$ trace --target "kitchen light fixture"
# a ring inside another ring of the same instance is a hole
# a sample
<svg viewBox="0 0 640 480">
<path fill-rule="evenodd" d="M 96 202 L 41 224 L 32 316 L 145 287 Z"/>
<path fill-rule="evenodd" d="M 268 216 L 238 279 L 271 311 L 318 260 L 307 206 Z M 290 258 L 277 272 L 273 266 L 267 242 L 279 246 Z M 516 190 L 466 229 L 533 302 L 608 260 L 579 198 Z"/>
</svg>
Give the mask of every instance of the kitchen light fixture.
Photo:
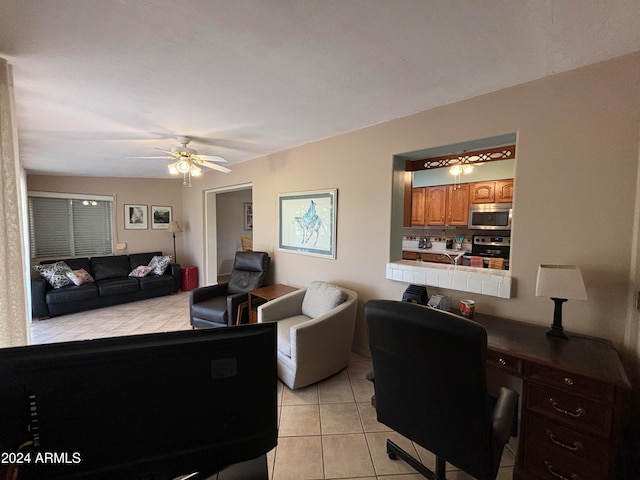
<svg viewBox="0 0 640 480">
<path fill-rule="evenodd" d="M 556 265 L 542 264 L 538 268 L 536 287 L 536 296 L 550 297 L 555 302 L 554 311 L 554 315 L 552 327 L 545 335 L 559 338 L 568 339 L 568 336 L 564 333 L 562 323 L 562 304 L 569 299 L 587 300 L 587 295 L 583 279 L 579 268 L 574 265 Z"/>
<path fill-rule="evenodd" d="M 176 247 L 175 234 L 178 232 L 182 232 L 182 230 L 179 225 L 177 221 L 171 221 L 168 226 L 168 227 L 167 231 L 172 233 L 173 235 L 174 255 L 173 259 L 173 263 L 177 263 L 176 254 Z"/>
<path fill-rule="evenodd" d="M 469 174 L 474 170 L 474 165 L 466 163 L 467 164 L 461 164 L 455 165 L 449 168 L 449 173 L 454 176 L 454 180 L 453 187 L 455 191 L 460 182 L 460 174 Z M 461 156 L 459 161 L 463 161 Z"/>
<path fill-rule="evenodd" d="M 469 174 L 473 171 L 474 167 L 473 165 L 467 165 L 456 165 L 450 168 L 449 171 L 452 175 L 457 176 L 461 174 Z"/>
</svg>

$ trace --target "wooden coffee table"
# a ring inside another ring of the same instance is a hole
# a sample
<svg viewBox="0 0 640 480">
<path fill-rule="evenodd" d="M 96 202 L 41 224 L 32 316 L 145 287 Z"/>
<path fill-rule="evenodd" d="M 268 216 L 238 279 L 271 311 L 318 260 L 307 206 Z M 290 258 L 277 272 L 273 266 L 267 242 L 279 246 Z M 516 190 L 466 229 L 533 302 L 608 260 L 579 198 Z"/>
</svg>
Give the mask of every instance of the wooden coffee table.
<svg viewBox="0 0 640 480">
<path fill-rule="evenodd" d="M 236 324 L 240 324 L 244 310 L 249 307 L 249 323 L 257 323 L 258 319 L 257 314 L 257 308 L 264 303 L 292 292 L 298 290 L 298 288 L 282 284 L 275 284 L 248 291 L 248 301 L 240 305 L 238 309 L 238 315 L 236 320 Z"/>
</svg>

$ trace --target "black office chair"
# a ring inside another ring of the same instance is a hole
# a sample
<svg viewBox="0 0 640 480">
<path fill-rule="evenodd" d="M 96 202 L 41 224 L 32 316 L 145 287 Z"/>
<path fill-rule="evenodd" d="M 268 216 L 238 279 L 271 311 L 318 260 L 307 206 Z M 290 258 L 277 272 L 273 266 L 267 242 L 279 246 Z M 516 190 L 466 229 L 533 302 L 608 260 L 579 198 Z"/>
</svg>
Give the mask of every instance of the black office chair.
<svg viewBox="0 0 640 480">
<path fill-rule="evenodd" d="M 240 305 L 248 300 L 248 292 L 257 288 L 267 285 L 270 262 L 267 252 L 239 251 L 236 255 L 229 282 L 197 288 L 190 292 L 190 312 L 191 324 L 193 328 L 207 328 L 229 326 L 236 324 L 237 313 Z M 246 310 L 244 315 L 248 317 Z M 245 318 L 245 323 L 249 319 Z"/>
<path fill-rule="evenodd" d="M 511 436 L 516 434 L 518 393 L 502 387 L 495 405 L 488 396 L 485 371 L 487 343 L 486 331 L 480 324 L 453 314 L 417 304 L 387 300 L 369 300 L 364 307 L 375 378 L 375 393 L 377 416 L 379 421 L 436 455 L 435 473 L 387 439 L 387 452 L 390 458 L 401 458 L 428 479 L 445 480 L 445 463 L 448 462 L 480 480 L 495 480 L 504 446 Z"/>
</svg>

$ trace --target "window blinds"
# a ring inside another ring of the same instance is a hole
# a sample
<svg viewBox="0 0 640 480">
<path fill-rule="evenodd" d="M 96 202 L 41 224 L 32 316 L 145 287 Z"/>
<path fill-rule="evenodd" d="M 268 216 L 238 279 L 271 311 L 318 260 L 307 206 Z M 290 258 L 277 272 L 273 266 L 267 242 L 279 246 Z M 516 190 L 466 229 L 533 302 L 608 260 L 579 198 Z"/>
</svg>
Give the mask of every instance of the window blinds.
<svg viewBox="0 0 640 480">
<path fill-rule="evenodd" d="M 32 258 L 52 258 L 109 255 L 113 253 L 112 227 L 112 201 L 75 198 L 68 198 L 37 196 L 28 196 L 29 216 L 30 247 Z"/>
</svg>

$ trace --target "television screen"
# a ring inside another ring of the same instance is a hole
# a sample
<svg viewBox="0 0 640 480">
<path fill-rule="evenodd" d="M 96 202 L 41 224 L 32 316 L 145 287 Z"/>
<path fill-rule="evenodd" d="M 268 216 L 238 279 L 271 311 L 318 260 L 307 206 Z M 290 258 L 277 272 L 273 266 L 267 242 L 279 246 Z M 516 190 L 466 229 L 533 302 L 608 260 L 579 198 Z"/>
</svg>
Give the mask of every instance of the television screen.
<svg viewBox="0 0 640 480">
<path fill-rule="evenodd" d="M 105 479 L 123 479 L 166 480 L 197 471 L 202 479 L 230 464 L 259 457 L 275 447 L 277 440 L 276 324 L 252 325 L 130 336 L 0 349 L 0 477 L 20 480 Z"/>
</svg>

